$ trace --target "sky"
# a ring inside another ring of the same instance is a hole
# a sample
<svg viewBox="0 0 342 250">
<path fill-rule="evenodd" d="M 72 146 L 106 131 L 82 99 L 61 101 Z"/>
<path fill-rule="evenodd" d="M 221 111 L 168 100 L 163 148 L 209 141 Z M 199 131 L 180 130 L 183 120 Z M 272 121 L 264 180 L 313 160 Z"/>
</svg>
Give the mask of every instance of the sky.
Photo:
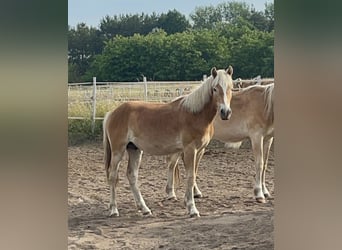
<svg viewBox="0 0 342 250">
<path fill-rule="evenodd" d="M 68 0 L 68 24 L 71 26 L 76 26 L 76 24 L 83 22 L 89 26 L 98 27 L 102 18 L 108 15 L 110 16 L 124 14 L 132 14 L 141 13 L 150 14 L 154 12 L 158 14 L 162 13 L 166 13 L 170 10 L 175 9 L 189 18 L 189 14 L 193 12 L 197 6 L 207 6 L 211 5 L 215 6 L 220 3 L 225 2 L 224 0 Z M 248 4 L 253 5 L 256 10 L 263 10 L 265 3 L 273 2 L 273 0 L 242 0 Z"/>
</svg>

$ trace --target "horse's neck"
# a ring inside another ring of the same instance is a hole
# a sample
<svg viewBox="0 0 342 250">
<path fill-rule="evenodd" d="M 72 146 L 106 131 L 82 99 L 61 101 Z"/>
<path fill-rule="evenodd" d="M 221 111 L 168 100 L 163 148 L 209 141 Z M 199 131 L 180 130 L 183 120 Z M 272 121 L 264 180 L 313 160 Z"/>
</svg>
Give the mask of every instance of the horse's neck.
<svg viewBox="0 0 342 250">
<path fill-rule="evenodd" d="M 217 112 L 217 105 L 215 101 L 214 100 L 213 96 L 210 97 L 208 97 L 207 101 L 204 105 L 201 111 L 198 114 L 200 118 L 201 116 L 201 121 L 203 121 L 204 125 L 207 125 L 212 124 Z M 205 88 L 210 88 L 212 79 L 211 77 L 207 79 L 207 82 L 203 83 L 203 84 L 202 87 Z M 205 83 L 205 86 L 203 86 L 204 85 Z"/>
<path fill-rule="evenodd" d="M 216 115 L 218 108 L 217 109 L 217 104 L 211 98 L 211 101 L 210 101 L 205 104 L 203 109 L 198 113 L 199 117 L 202 117 L 204 123 L 208 124 L 212 123 Z"/>
</svg>

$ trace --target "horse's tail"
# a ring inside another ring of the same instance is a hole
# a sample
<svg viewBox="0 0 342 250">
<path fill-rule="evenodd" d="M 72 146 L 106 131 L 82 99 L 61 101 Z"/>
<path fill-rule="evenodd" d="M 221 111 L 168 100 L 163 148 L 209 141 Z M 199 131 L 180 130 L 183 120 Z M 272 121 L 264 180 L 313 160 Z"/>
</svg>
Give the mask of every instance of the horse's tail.
<svg viewBox="0 0 342 250">
<path fill-rule="evenodd" d="M 274 119 L 274 83 L 270 83 L 272 84 L 265 85 L 265 107 L 264 112 L 266 119 L 272 122 L 273 125 Z"/>
<path fill-rule="evenodd" d="M 111 160 L 111 147 L 107 132 L 106 125 L 110 112 L 107 112 L 105 116 L 103 122 L 103 138 L 104 156 L 104 160 L 106 173 L 107 181 L 109 178 L 109 171 Z"/>
</svg>

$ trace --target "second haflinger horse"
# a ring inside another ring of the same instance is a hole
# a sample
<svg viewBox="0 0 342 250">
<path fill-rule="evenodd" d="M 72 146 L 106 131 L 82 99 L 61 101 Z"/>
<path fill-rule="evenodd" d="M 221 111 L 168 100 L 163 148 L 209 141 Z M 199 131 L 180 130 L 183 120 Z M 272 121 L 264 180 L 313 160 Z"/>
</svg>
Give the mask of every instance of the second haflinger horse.
<svg viewBox="0 0 342 250">
<path fill-rule="evenodd" d="M 267 200 L 264 199 L 271 196 L 265 184 L 265 177 L 269 153 L 274 135 L 274 85 L 273 83 L 268 85 L 259 85 L 251 86 L 233 93 L 231 101 L 231 106 L 233 113 L 230 120 L 224 121 L 216 117 L 214 121 L 214 132 L 213 139 L 217 139 L 224 142 L 236 143 L 250 137 L 255 161 L 256 174 L 255 177 L 254 194 L 257 201 L 263 203 Z M 166 192 L 169 199 L 176 198 L 174 190 L 174 179 L 179 180 L 178 164 L 179 154 L 168 155 L 168 176 L 166 188 Z M 194 188 L 194 194 L 196 198 L 203 196 L 195 181 Z M 203 155 L 204 149 L 198 153 L 200 158 Z M 198 163 L 196 166 L 196 175 L 198 168 Z"/>
<path fill-rule="evenodd" d="M 118 169 L 126 149 L 129 157 L 127 171 L 127 176 L 137 207 L 145 215 L 151 214 L 151 210 L 147 207 L 138 187 L 138 171 L 143 152 L 153 155 L 165 155 L 183 153 L 187 179 L 184 203 L 190 216 L 200 216 L 195 204 L 193 191 L 195 183 L 195 167 L 200 159 L 199 154 L 208 144 L 213 134 L 213 121 L 217 111 L 220 115 L 220 119 L 228 120 L 232 112 L 230 106 L 233 85 L 232 80 L 233 69 L 230 65 L 226 70 L 212 68 L 210 77 L 195 90 L 188 95 L 180 97 L 169 103 L 127 102 L 106 114 L 103 124 L 103 137 L 106 175 L 110 188 L 110 216 L 119 216 L 116 200 L 116 187 L 118 180 Z"/>
</svg>

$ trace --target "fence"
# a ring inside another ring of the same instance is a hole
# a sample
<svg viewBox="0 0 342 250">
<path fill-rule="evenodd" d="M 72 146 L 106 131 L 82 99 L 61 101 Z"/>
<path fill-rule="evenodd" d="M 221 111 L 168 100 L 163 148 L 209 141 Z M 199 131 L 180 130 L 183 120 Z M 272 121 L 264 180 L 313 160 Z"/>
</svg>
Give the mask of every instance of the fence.
<svg viewBox="0 0 342 250">
<path fill-rule="evenodd" d="M 189 93 L 200 84 L 203 82 L 201 81 L 157 81 L 151 81 L 147 82 L 145 78 L 143 82 L 96 82 L 96 77 L 94 77 L 93 82 L 81 83 L 68 83 L 68 119 L 74 120 L 89 119 L 92 121 L 92 132 L 94 132 L 95 125 L 95 121 L 103 119 L 104 115 L 107 111 L 111 110 L 123 102 L 135 100 L 142 100 L 152 102 L 168 102 L 177 97 Z M 247 80 L 236 79 L 235 82 L 260 82 L 265 80 L 258 78 L 259 79 Z M 267 79 L 266 81 L 272 82 L 274 79 Z M 207 77 L 204 74 L 203 80 Z"/>
</svg>

